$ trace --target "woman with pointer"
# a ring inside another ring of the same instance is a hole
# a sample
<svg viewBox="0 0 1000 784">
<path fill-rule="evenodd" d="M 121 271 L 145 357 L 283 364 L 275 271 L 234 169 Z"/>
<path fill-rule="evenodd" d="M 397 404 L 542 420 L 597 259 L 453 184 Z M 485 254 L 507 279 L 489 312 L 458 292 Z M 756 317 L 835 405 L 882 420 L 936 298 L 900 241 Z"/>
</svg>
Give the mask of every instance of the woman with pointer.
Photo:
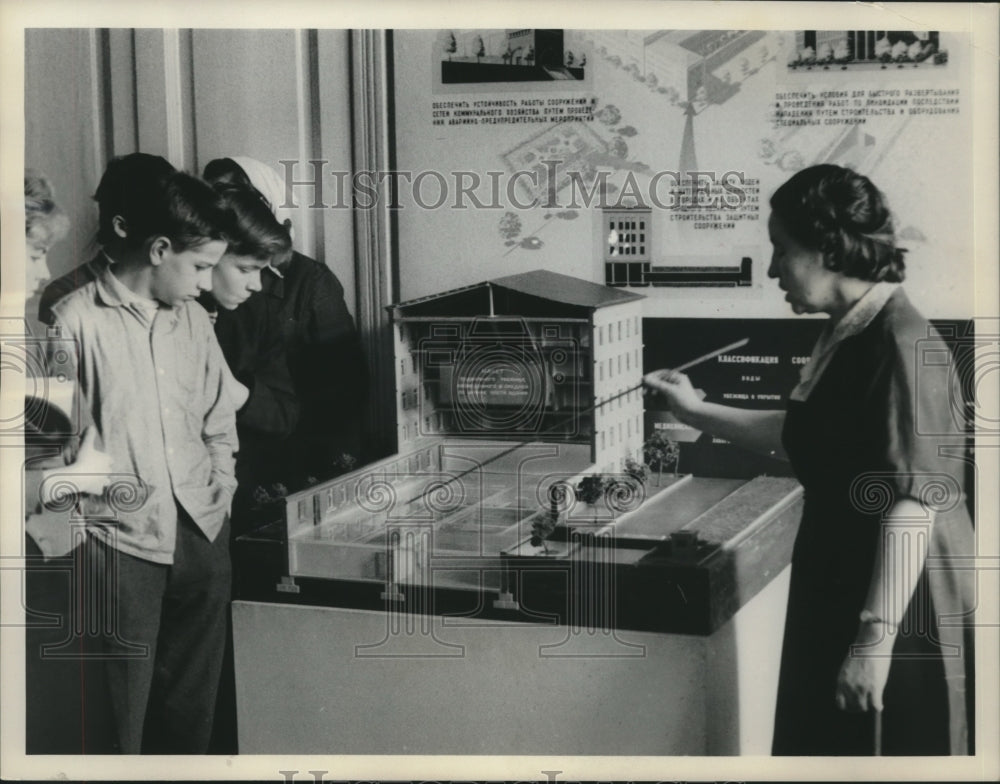
<svg viewBox="0 0 1000 784">
<path fill-rule="evenodd" d="M 794 547 L 773 746 L 774 755 L 971 754 L 973 572 L 961 569 L 960 557 L 974 555 L 973 530 L 963 491 L 965 426 L 954 413 L 963 410 L 947 348 L 903 292 L 904 251 L 896 246 L 892 218 L 882 193 L 865 177 L 837 165 L 819 165 L 798 172 L 774 193 L 768 229 L 774 250 L 769 271 L 795 313 L 826 313 L 829 318 L 785 410 L 751 411 L 702 401 L 684 373 L 668 369 L 647 374 L 645 384 L 663 395 L 678 420 L 749 449 L 789 460 L 805 491 L 804 512 Z M 924 361 L 928 340 L 936 342 L 937 365 Z"/>
</svg>

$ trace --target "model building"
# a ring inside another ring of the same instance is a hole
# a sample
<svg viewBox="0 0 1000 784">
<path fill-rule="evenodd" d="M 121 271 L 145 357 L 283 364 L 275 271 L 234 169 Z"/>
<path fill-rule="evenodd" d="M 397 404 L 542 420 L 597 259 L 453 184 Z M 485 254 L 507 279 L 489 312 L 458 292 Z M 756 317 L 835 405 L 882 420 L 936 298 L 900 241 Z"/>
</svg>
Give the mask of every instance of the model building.
<svg viewBox="0 0 1000 784">
<path fill-rule="evenodd" d="M 398 452 L 361 469 L 288 496 L 285 501 L 287 569 L 278 590 L 294 594 L 315 582 L 382 583 L 384 599 L 400 601 L 415 587 L 478 592 L 492 612 L 518 612 L 526 598 L 534 606 L 572 610 L 593 594 L 617 606 L 615 584 L 642 584 L 712 572 L 718 549 L 739 532 L 727 523 L 732 508 L 750 511 L 756 498 L 767 511 L 739 520 L 741 525 L 761 526 L 786 517 L 797 496 L 795 480 L 759 477 L 750 481 L 674 476 L 655 488 L 635 479 L 635 462 L 642 462 L 643 427 L 641 295 L 546 271 L 532 271 L 460 288 L 392 306 L 396 371 Z M 710 607 L 674 613 L 667 624 L 677 629 L 706 624 Z M 572 575 L 595 575 L 587 564 L 626 570 L 587 583 Z M 409 596 L 410 607 L 430 607 L 428 596 Z M 683 571 L 696 562 L 701 572 Z"/>
<path fill-rule="evenodd" d="M 439 435 L 590 444 L 591 462 L 604 471 L 620 471 L 627 457 L 641 459 L 642 393 L 642 357 L 641 296 L 549 271 L 537 270 L 461 288 L 397 305 L 392 309 L 395 336 L 398 444 L 404 452 L 422 437 Z"/>
<path fill-rule="evenodd" d="M 285 500 L 290 575 L 415 583 L 432 554 L 473 555 L 499 564 L 500 552 L 516 550 L 531 534 L 533 516 L 551 507 L 554 485 L 571 488 L 588 472 L 620 472 L 627 458 L 642 459 L 641 296 L 548 271 L 535 271 L 468 286 L 393 306 L 399 453 L 352 473 L 297 493 Z M 478 583 L 488 562 L 479 560 L 465 575 L 460 568 L 435 577 L 435 583 Z"/>
</svg>

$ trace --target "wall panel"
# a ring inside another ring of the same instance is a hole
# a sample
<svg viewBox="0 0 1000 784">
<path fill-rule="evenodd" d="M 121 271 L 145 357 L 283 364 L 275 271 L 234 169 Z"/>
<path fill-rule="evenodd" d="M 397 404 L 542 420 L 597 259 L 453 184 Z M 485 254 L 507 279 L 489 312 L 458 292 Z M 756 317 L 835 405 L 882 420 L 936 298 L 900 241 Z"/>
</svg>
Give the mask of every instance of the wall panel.
<svg viewBox="0 0 1000 784">
<path fill-rule="evenodd" d="M 103 76 L 106 70 L 101 31 L 72 29 L 40 29 L 25 31 L 25 165 L 43 171 L 52 181 L 58 200 L 70 219 L 70 230 L 67 238 L 53 246 L 47 259 L 52 276 L 60 276 L 93 253 L 92 239 L 96 228 L 96 212 L 91 197 L 105 165 L 110 145 L 105 105 Z M 25 314 L 32 320 L 36 312 L 37 300 L 29 299 Z"/>
<path fill-rule="evenodd" d="M 311 91 L 308 82 L 308 38 L 304 30 L 196 30 L 192 42 L 196 162 L 199 169 L 215 157 L 250 156 L 283 172 L 282 160 L 304 161 L 313 155 Z M 295 221 L 295 245 L 302 253 L 321 258 L 315 243 L 317 215 L 303 204 Z"/>
</svg>

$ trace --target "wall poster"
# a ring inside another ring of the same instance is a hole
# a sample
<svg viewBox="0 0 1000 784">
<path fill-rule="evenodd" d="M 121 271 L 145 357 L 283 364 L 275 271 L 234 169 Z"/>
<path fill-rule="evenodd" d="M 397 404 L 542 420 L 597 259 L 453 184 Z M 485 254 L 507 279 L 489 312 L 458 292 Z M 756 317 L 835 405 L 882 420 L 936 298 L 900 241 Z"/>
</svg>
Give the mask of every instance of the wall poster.
<svg viewBox="0 0 1000 784">
<path fill-rule="evenodd" d="M 403 277 L 403 299 L 455 285 L 542 266 L 647 295 L 647 316 L 696 315 L 706 307 L 730 317 L 784 315 L 767 275 L 770 257 L 767 229 L 770 193 L 795 172 L 818 163 L 838 163 L 868 175 L 887 195 L 910 260 L 909 290 L 928 313 L 944 317 L 968 314 L 972 299 L 971 144 L 974 115 L 971 34 L 941 30 L 604 28 L 397 30 L 394 34 L 398 163 L 413 179 L 398 217 L 406 252 L 400 268 L 421 273 Z M 951 198 L 934 198 L 942 185 L 927 163 L 946 177 Z"/>
</svg>

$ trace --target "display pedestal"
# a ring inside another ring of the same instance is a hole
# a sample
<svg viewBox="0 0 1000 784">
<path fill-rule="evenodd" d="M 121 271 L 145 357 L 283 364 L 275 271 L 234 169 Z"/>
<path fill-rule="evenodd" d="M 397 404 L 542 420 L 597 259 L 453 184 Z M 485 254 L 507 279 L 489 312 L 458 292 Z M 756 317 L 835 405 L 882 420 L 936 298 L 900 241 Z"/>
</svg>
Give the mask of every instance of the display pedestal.
<svg viewBox="0 0 1000 784">
<path fill-rule="evenodd" d="M 785 568 L 727 621 L 708 635 L 670 634 L 624 629 L 609 633 L 561 626 L 249 601 L 235 601 L 233 611 L 240 754 L 656 755 L 769 754 L 789 569 Z"/>
</svg>

